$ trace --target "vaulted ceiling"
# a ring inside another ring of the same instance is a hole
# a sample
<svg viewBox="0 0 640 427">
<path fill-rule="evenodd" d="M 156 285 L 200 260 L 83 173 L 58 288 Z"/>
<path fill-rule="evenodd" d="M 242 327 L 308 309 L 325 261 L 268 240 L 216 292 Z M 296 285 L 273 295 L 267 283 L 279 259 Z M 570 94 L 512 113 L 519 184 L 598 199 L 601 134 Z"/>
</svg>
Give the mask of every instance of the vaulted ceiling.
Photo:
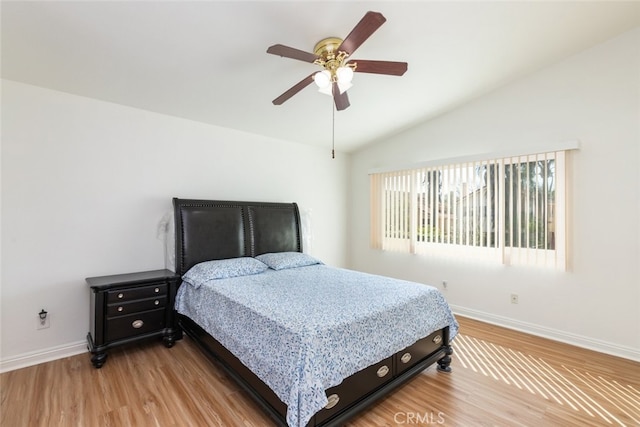
<svg viewBox="0 0 640 427">
<path fill-rule="evenodd" d="M 332 139 L 332 101 L 310 85 L 279 107 L 270 101 L 319 67 L 310 64 L 265 53 L 268 46 L 278 43 L 312 52 L 317 41 L 332 36 L 344 38 L 368 10 L 381 12 L 388 20 L 356 52 L 359 59 L 406 61 L 410 65 L 404 77 L 357 73 L 349 93 L 351 107 L 335 113 L 335 142 L 338 150 L 350 151 L 448 111 L 505 84 L 640 25 L 640 2 L 579 2 L 527 1 L 514 2 L 374 1 L 366 2 L 344 1 L 171 1 L 19 1 L 2 3 L 2 78 L 275 138 L 329 147 Z"/>
</svg>

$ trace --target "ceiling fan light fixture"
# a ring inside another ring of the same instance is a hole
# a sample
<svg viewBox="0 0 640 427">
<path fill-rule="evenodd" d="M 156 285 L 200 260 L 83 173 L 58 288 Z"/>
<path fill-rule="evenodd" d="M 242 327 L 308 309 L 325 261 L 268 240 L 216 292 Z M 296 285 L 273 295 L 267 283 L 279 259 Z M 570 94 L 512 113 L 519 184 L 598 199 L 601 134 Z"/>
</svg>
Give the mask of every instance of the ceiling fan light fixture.
<svg viewBox="0 0 640 427">
<path fill-rule="evenodd" d="M 341 95 L 342 94 L 353 86 L 352 81 L 354 73 L 353 69 L 348 66 L 342 66 L 336 69 L 336 77 L 339 90 Z"/>
<path fill-rule="evenodd" d="M 337 67 L 336 73 L 337 79 L 339 83 L 347 84 L 351 84 L 354 74 L 354 72 L 352 68 L 348 66 L 342 66 L 338 68 Z"/>
<path fill-rule="evenodd" d="M 314 74 L 314 81 L 319 88 L 321 89 L 325 88 L 330 87 L 332 82 L 332 78 L 331 74 L 328 70 L 324 70 Z"/>
<path fill-rule="evenodd" d="M 338 81 L 338 87 L 340 94 L 342 94 L 353 86 L 353 84 L 349 82 L 342 82 Z"/>
<path fill-rule="evenodd" d="M 318 89 L 319 92 L 326 95 L 331 96 L 333 96 L 332 89 L 332 85 L 329 85 Z"/>
</svg>

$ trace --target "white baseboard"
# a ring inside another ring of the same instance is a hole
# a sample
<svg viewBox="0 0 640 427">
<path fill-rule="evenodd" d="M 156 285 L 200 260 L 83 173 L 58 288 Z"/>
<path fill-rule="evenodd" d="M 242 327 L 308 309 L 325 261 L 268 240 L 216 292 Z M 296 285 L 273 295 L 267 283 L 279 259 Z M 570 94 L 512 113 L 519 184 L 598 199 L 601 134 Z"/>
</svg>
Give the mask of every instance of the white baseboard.
<svg viewBox="0 0 640 427">
<path fill-rule="evenodd" d="M 76 342 L 32 352 L 26 353 L 6 359 L 0 360 L 0 373 L 2 373 L 59 359 L 84 353 L 88 353 L 86 340 Z"/>
<path fill-rule="evenodd" d="M 450 306 L 455 314 L 492 324 L 546 338 L 595 351 L 640 362 L 640 350 L 582 336 L 513 319 L 488 313 L 453 305 Z"/>
</svg>

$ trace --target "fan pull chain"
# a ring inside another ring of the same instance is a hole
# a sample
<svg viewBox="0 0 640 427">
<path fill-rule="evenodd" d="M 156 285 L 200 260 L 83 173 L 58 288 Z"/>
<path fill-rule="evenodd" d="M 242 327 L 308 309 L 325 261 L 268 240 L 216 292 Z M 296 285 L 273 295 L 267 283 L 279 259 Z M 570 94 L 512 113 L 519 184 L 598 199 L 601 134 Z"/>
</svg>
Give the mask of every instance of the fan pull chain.
<svg viewBox="0 0 640 427">
<path fill-rule="evenodd" d="M 332 98 L 332 104 L 331 102 L 332 108 L 332 159 L 335 159 L 335 106 Z"/>
</svg>

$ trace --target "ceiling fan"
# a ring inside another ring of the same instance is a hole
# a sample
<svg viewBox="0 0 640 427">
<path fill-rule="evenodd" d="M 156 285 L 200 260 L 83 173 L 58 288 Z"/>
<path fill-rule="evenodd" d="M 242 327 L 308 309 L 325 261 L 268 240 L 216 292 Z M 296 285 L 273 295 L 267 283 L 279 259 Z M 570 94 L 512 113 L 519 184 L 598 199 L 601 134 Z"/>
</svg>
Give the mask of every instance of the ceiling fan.
<svg viewBox="0 0 640 427">
<path fill-rule="evenodd" d="M 271 46 L 267 49 L 268 53 L 319 65 L 324 70 L 315 72 L 306 77 L 272 101 L 274 105 L 280 105 L 315 81 L 320 91 L 332 96 L 337 110 L 344 110 L 350 106 L 346 90 L 351 86 L 351 80 L 354 72 L 358 72 L 401 76 L 407 71 L 407 62 L 364 60 L 357 60 L 348 58 L 387 20 L 381 13 L 369 11 L 364 16 L 347 36 L 344 40 L 336 37 L 325 38 L 317 43 L 312 53 L 279 44 Z"/>
</svg>

